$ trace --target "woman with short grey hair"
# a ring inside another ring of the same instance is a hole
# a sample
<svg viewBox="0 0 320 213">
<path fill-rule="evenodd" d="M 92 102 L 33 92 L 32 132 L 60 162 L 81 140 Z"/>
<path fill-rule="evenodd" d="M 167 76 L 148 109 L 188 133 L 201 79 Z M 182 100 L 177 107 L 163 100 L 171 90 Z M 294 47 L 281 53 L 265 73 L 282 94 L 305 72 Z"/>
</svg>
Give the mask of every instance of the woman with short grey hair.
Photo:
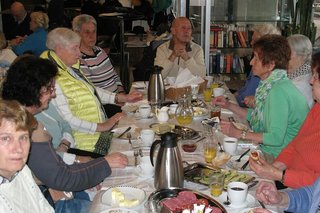
<svg viewBox="0 0 320 213">
<path fill-rule="evenodd" d="M 84 23 L 93 23 L 95 27 L 96 30 L 97 24 L 96 20 L 91 16 L 86 14 L 82 14 L 77 16 L 73 19 L 72 23 L 72 27 L 73 31 L 77 32 L 78 33 L 80 32 L 81 28 Z"/>
<path fill-rule="evenodd" d="M 291 56 L 287 72 L 288 74 L 288 78 L 291 79 L 294 84 L 300 91 L 305 97 L 307 101 L 310 108 L 313 106 L 314 102 L 312 95 L 312 89 L 309 83 L 309 81 L 312 75 L 311 68 L 312 46 L 311 42 L 307 36 L 299 34 L 289 36 L 287 39 L 291 50 Z"/>
</svg>

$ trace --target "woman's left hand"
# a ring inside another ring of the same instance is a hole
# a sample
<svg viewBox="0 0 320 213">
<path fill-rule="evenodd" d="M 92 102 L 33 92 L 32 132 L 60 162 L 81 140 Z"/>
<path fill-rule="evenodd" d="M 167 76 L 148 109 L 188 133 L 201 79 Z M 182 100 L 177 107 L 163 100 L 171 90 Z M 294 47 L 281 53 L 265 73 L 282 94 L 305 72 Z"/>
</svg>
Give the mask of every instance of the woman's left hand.
<svg viewBox="0 0 320 213">
<path fill-rule="evenodd" d="M 250 168 L 261 178 L 263 178 L 271 180 L 281 180 L 282 175 L 282 171 L 270 164 L 265 160 L 262 158 L 260 156 L 258 161 L 256 161 L 250 158 L 249 161 Z"/>
</svg>

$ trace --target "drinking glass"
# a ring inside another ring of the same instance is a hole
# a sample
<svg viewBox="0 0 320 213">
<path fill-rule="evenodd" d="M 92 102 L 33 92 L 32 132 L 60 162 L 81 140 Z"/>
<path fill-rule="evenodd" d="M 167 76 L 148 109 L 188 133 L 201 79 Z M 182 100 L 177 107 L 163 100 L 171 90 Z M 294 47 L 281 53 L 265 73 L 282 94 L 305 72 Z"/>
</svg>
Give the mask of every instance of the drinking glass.
<svg viewBox="0 0 320 213">
<path fill-rule="evenodd" d="M 203 91 L 204 101 L 206 102 L 210 102 L 211 101 L 212 93 L 212 89 L 211 88 L 207 88 Z"/>
<path fill-rule="evenodd" d="M 217 148 L 215 143 L 213 142 L 212 138 L 206 138 L 204 142 L 203 143 L 203 148 L 205 161 L 206 163 L 210 163 L 211 164 L 213 159 L 216 157 Z"/>
<path fill-rule="evenodd" d="M 209 180 L 210 190 L 211 195 L 217 197 L 222 194 L 223 189 L 224 185 L 224 180 L 225 176 L 224 173 L 218 172 L 214 172 L 216 173 L 213 173 Z"/>
</svg>

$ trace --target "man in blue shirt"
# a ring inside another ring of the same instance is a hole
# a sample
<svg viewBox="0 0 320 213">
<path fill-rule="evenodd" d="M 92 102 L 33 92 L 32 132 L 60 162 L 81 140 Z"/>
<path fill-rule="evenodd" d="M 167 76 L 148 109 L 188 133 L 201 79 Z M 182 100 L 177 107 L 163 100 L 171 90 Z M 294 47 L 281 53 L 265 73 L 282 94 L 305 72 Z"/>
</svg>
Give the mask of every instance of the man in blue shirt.
<svg viewBox="0 0 320 213">
<path fill-rule="evenodd" d="M 256 195 L 257 199 L 268 205 L 276 205 L 284 208 L 285 211 L 292 212 L 316 213 L 319 212 L 320 196 L 320 178 L 318 178 L 316 182 L 311 186 L 301 188 L 293 190 L 286 192 L 281 192 L 277 191 L 276 186 L 271 182 L 261 181 L 256 191 Z M 258 208 L 253 210 L 256 213 L 268 213 L 271 211 L 264 209 Z"/>
</svg>

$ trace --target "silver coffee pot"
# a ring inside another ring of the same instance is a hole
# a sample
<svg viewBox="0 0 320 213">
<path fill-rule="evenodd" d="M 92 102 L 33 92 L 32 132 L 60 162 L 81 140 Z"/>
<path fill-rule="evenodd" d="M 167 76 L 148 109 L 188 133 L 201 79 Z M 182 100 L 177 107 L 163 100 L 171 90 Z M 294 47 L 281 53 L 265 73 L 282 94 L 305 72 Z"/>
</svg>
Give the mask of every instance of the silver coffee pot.
<svg viewBox="0 0 320 213">
<path fill-rule="evenodd" d="M 159 66 L 154 66 L 152 73 L 150 75 L 148 89 L 148 101 L 149 101 L 151 105 L 159 105 L 164 102 L 165 98 L 165 88 L 163 78 L 161 72 L 161 71 L 163 68 Z"/>
<path fill-rule="evenodd" d="M 179 149 L 177 145 L 177 135 L 173 133 L 169 132 L 161 135 L 161 140 L 157 140 L 152 144 L 150 152 L 150 157 L 151 163 L 154 167 L 154 153 L 158 144 L 160 145 L 156 159 L 155 166 L 154 185 L 156 189 L 166 189 L 170 188 L 175 187 L 183 188 L 184 178 L 183 166 L 182 161 L 181 155 Z"/>
</svg>

